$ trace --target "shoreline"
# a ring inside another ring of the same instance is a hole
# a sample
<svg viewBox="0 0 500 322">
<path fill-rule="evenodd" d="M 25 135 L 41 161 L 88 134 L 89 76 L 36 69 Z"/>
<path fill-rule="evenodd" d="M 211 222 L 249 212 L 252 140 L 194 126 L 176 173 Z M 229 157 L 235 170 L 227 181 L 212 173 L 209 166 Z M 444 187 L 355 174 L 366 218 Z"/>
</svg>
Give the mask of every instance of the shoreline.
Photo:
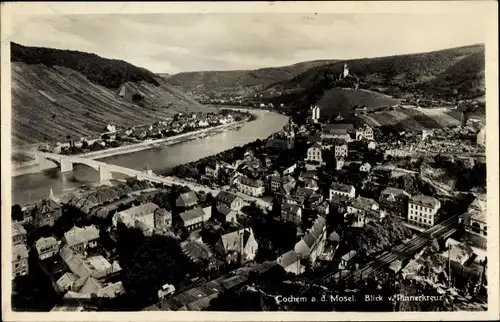
<svg viewBox="0 0 500 322">
<path fill-rule="evenodd" d="M 173 145 L 188 141 L 192 139 L 197 139 L 195 135 L 205 134 L 208 136 L 216 134 L 228 128 L 240 126 L 252 121 L 250 117 L 244 120 L 227 124 L 222 124 L 214 127 L 202 129 L 166 138 L 159 139 L 146 142 L 142 142 L 114 148 L 107 149 L 80 154 L 75 154 L 75 156 L 92 159 L 94 160 L 119 155 L 132 153 L 155 148 L 158 147 L 164 147 Z M 42 159 L 39 163 L 17 168 L 12 167 L 11 174 L 12 178 L 24 175 L 33 174 L 58 167 L 54 162 Z M 254 117 L 258 118 L 257 113 L 251 113 Z"/>
</svg>

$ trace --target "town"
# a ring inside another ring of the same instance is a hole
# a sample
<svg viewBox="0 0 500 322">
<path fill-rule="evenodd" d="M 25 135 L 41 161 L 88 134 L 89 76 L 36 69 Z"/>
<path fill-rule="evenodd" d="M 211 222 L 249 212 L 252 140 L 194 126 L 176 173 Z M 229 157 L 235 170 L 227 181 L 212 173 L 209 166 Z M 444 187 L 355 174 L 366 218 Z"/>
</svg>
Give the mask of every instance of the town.
<svg viewBox="0 0 500 322">
<path fill-rule="evenodd" d="M 348 310 L 410 310 L 421 311 L 469 309 L 486 310 L 487 278 L 487 253 L 485 127 L 476 119 L 464 120 L 461 125 L 437 130 L 404 131 L 373 127 L 368 124 L 324 121 L 320 106 L 312 105 L 306 120 L 295 120 L 292 116 L 284 128 L 264 140 L 258 140 L 172 169 L 179 181 L 198 185 L 195 191 L 186 184 L 168 185 L 130 177 L 116 185 L 101 185 L 81 194 L 60 199 L 47 190 L 47 197 L 35 204 L 12 206 L 12 230 L 13 304 L 37 311 L 204 310 L 226 311 L 285 310 L 343 311 Z M 234 116 L 212 116 L 202 120 L 196 114 L 161 122 L 146 129 L 109 130 L 102 142 L 118 142 L 127 136 L 142 140 L 242 119 L 245 115 Z M 355 301 L 278 301 L 289 296 L 340 298 L 350 296 L 355 292 Z M 396 294 L 434 296 L 438 301 L 407 302 Z M 49 151 L 62 154 L 80 153 L 86 149 L 81 143 Z M 365 301 L 365 294 L 380 297 L 380 301 Z"/>
<path fill-rule="evenodd" d="M 178 113 L 172 116 L 166 117 L 153 124 L 136 126 L 125 128 L 121 128 L 109 123 L 99 137 L 87 137 L 75 138 L 70 134 L 66 135 L 67 142 L 39 143 L 34 145 L 37 150 L 59 154 L 70 155 L 93 152 L 126 147 L 124 148 L 140 145 L 147 148 L 147 144 L 165 142 L 174 143 L 180 141 L 175 139 L 185 140 L 187 135 L 191 135 L 191 139 L 206 136 L 206 131 L 222 131 L 231 125 L 236 125 L 244 121 L 252 120 L 252 116 L 248 113 L 240 111 L 228 109 L 219 109 L 218 111 L 206 114 L 198 113 L 190 113 L 188 114 Z M 22 153 L 13 155 L 13 160 L 18 160 L 21 166 L 28 164 L 23 158 Z"/>
</svg>

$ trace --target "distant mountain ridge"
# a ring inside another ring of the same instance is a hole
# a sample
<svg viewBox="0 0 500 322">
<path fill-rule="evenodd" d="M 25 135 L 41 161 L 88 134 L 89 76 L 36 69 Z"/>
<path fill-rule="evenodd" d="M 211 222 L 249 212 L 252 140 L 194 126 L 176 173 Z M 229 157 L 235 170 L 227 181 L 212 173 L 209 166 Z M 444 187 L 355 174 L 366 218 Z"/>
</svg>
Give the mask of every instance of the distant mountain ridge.
<svg viewBox="0 0 500 322">
<path fill-rule="evenodd" d="M 407 92 L 420 92 L 429 96 L 444 97 L 455 96 L 455 93 L 461 94 L 466 98 L 484 95 L 485 48 L 483 44 L 453 48 L 425 53 L 400 55 L 376 58 L 370 58 L 341 61 L 312 68 L 291 79 L 274 84 L 266 89 L 266 92 L 276 91 L 283 92 L 307 89 L 322 75 L 326 75 L 336 77 L 342 70 L 344 63 L 348 65 L 350 74 L 355 75 L 366 89 L 373 89 L 393 95 L 403 94 Z"/>
<path fill-rule="evenodd" d="M 166 82 L 163 78 L 143 68 L 138 67 L 124 61 L 103 58 L 96 55 L 81 52 L 24 46 L 12 43 L 11 47 L 12 89 L 12 119 L 13 141 L 15 145 L 47 141 L 67 141 L 67 135 L 78 139 L 83 136 L 95 135 L 102 132 L 107 124 L 114 124 L 118 126 L 125 127 L 156 122 L 160 118 L 180 112 L 207 112 L 211 111 L 208 107 L 204 107 L 190 96 Z"/>
<path fill-rule="evenodd" d="M 63 50 L 41 47 L 27 47 L 15 43 L 11 43 L 11 62 L 22 62 L 28 64 L 42 64 L 48 67 L 59 66 L 69 68 L 79 72 L 83 74 L 91 81 L 102 86 L 112 89 L 116 89 L 121 85 L 129 81 L 134 82 L 145 81 L 154 85 L 159 86 L 154 74 L 146 69 L 138 67 L 121 60 L 109 59 L 103 58 L 95 54 L 86 53 L 78 51 Z"/>
<path fill-rule="evenodd" d="M 427 97 L 448 98 L 459 95 L 464 98 L 479 97 L 484 95 L 484 87 L 485 51 L 484 44 L 471 45 L 423 53 L 387 56 L 383 57 L 345 60 L 326 60 L 305 62 L 283 67 L 267 68 L 249 71 L 213 72 L 209 71 L 182 73 L 172 76 L 168 81 L 172 84 L 198 97 L 223 98 L 229 98 L 240 95 L 246 98 L 255 97 L 266 97 L 294 93 L 301 96 L 302 92 L 313 90 L 321 77 L 337 77 L 342 70 L 344 63 L 348 64 L 350 72 L 358 78 L 362 88 L 374 90 L 391 95 L 401 95 L 419 93 Z M 292 100 L 296 99 L 297 95 L 293 95 Z"/>
<path fill-rule="evenodd" d="M 212 71 L 188 72 L 184 72 L 172 75 L 167 79 L 170 84 L 175 85 L 199 99 L 229 96 L 247 96 L 253 93 L 264 89 L 274 83 L 291 79 L 301 73 L 313 67 L 335 62 L 337 60 L 316 60 L 314 61 L 297 63 L 289 66 L 264 68 L 253 70 Z"/>
</svg>

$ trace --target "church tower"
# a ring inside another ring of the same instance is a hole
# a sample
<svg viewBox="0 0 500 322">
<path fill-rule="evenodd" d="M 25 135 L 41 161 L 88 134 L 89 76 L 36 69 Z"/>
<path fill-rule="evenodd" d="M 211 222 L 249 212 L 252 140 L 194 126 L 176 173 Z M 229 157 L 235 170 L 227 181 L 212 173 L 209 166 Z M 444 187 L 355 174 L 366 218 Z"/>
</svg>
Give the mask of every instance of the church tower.
<svg viewBox="0 0 500 322">
<path fill-rule="evenodd" d="M 286 139 L 287 149 L 293 149 L 294 147 L 295 137 L 295 133 L 294 129 L 292 129 L 286 133 Z"/>
<path fill-rule="evenodd" d="M 49 199 L 57 203 L 61 202 L 60 201 L 54 194 L 52 187 L 51 186 L 49 193 Z"/>
</svg>

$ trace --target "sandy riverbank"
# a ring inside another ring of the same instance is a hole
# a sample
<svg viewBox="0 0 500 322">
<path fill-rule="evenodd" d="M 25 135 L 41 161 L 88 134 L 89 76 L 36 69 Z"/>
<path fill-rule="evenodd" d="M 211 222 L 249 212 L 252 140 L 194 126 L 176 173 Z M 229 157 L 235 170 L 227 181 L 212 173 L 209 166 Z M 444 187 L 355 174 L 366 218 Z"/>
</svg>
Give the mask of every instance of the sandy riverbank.
<svg viewBox="0 0 500 322">
<path fill-rule="evenodd" d="M 92 159 L 99 159 L 124 154 L 132 153 L 157 147 L 168 146 L 184 142 L 192 139 L 196 139 L 196 136 L 203 134 L 209 136 L 230 128 L 241 126 L 250 120 L 250 118 L 245 119 L 245 120 L 228 124 L 224 124 L 214 127 L 203 129 L 181 134 L 176 136 L 132 144 L 124 146 L 97 151 L 76 155 L 75 156 Z M 57 164 L 48 160 L 42 159 L 35 165 L 30 165 L 23 167 L 16 167 L 12 164 L 12 177 L 41 172 L 53 168 L 57 168 Z M 256 117 L 259 117 L 255 114 L 252 114 Z"/>
</svg>

